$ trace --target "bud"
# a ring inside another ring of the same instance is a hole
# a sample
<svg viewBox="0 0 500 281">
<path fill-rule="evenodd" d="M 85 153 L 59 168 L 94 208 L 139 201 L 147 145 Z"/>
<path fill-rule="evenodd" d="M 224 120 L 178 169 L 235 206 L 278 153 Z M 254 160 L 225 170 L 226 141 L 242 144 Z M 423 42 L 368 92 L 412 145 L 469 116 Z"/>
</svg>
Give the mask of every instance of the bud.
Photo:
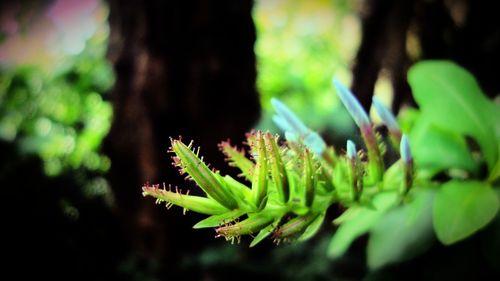
<svg viewBox="0 0 500 281">
<path fill-rule="evenodd" d="M 405 177 L 404 178 L 404 187 L 403 194 L 407 194 L 413 184 L 413 178 L 414 170 L 413 159 L 410 147 L 408 137 L 404 134 L 403 134 L 401 139 L 400 148 L 400 152 L 401 158 L 403 161 L 403 168 Z"/>
<path fill-rule="evenodd" d="M 372 99 L 374 107 L 382 121 L 385 126 L 391 131 L 400 131 L 399 125 L 395 117 L 392 113 L 378 98 L 374 96 Z"/>
<path fill-rule="evenodd" d="M 253 172 L 254 167 L 254 163 L 249 159 L 245 155 L 245 151 L 240 151 L 235 147 L 231 146 L 228 140 L 219 144 L 219 149 L 223 152 L 226 157 L 226 159 L 229 163 L 229 166 L 236 167 L 240 169 L 243 175 L 247 180 L 251 180 Z"/>
<path fill-rule="evenodd" d="M 369 119 L 368 115 L 359 102 L 349 89 L 348 89 L 336 79 L 334 77 L 333 84 L 337 90 L 337 94 L 348 111 L 353 118 L 360 130 L 368 152 L 369 170 L 369 174 L 370 178 L 373 182 L 377 182 L 381 180 L 383 176 L 383 172 L 384 168 L 383 161 L 376 138 Z"/>
<path fill-rule="evenodd" d="M 183 208 L 186 210 L 190 210 L 199 213 L 209 215 L 217 215 L 225 213 L 229 211 L 229 210 L 214 200 L 206 197 L 194 196 L 186 194 L 181 194 L 176 188 L 176 192 L 158 188 L 158 185 L 151 185 L 147 184 L 142 187 L 143 191 L 143 196 L 150 196 L 156 198 L 158 202 L 166 202 L 167 206 L 175 205 Z"/>
<path fill-rule="evenodd" d="M 360 199 L 363 187 L 360 168 L 361 168 L 358 161 L 358 157 L 355 144 L 350 140 L 348 140 L 346 146 L 346 153 L 349 160 L 349 166 L 351 181 L 354 196 L 354 201 L 358 201 Z"/>
<path fill-rule="evenodd" d="M 280 149 L 277 143 L 277 137 L 274 137 L 272 134 L 268 133 L 264 135 L 265 142 L 268 148 L 268 157 L 271 167 L 271 175 L 276 187 L 280 199 L 282 203 L 287 203 L 290 195 L 288 178 L 284 163 L 283 162 Z"/>
<path fill-rule="evenodd" d="M 367 114 L 359 102 L 349 89 L 346 88 L 341 82 L 334 78 L 332 81 L 337 91 L 337 93 L 342 102 L 350 114 L 353 118 L 355 122 L 360 129 L 371 125 L 369 118 Z"/>
<path fill-rule="evenodd" d="M 267 159 L 265 142 L 262 133 L 259 131 L 254 134 L 255 139 L 254 139 L 252 144 L 253 146 L 252 150 L 255 154 L 254 156 L 256 163 L 252 180 L 252 191 L 254 203 L 256 207 L 260 210 L 264 208 L 267 202 L 267 172 L 268 174 L 267 165 Z"/>
<path fill-rule="evenodd" d="M 303 136 L 303 141 L 306 146 L 307 147 L 318 156 L 322 156 L 325 151 L 327 147 L 325 142 L 318 133 L 311 131 L 309 131 L 309 133 Z"/>
<path fill-rule="evenodd" d="M 306 215 L 293 218 L 278 228 L 273 234 L 274 242 L 278 243 L 282 241 L 288 241 L 297 237 L 303 233 L 306 229 L 315 219 L 319 215 L 310 213 Z"/>
<path fill-rule="evenodd" d="M 374 106 L 384 125 L 387 127 L 391 141 L 394 147 L 398 149 L 401 138 L 401 131 L 398 123 L 395 117 L 392 113 L 378 98 L 374 96 L 372 100 Z"/>
<path fill-rule="evenodd" d="M 276 123 L 282 130 L 295 133 L 298 135 L 304 135 L 308 133 L 309 129 L 305 125 L 287 106 L 277 99 L 271 99 L 271 103 L 274 108 L 278 114 L 273 119 Z"/>
<path fill-rule="evenodd" d="M 316 186 L 316 173 L 313 161 L 312 156 L 308 150 L 305 150 L 304 155 L 304 169 L 303 174 L 302 183 L 305 189 L 305 204 L 307 207 L 311 207 L 314 199 Z"/>
<path fill-rule="evenodd" d="M 357 156 L 357 153 L 355 144 L 350 140 L 348 140 L 347 143 L 346 148 L 347 146 L 347 157 L 351 160 L 355 160 Z"/>
<path fill-rule="evenodd" d="M 413 159 L 409 143 L 408 137 L 404 134 L 403 134 L 401 139 L 400 148 L 400 153 L 401 157 L 405 163 L 409 163 L 413 162 Z"/>
<path fill-rule="evenodd" d="M 273 120 L 278 127 L 285 132 L 286 140 L 293 142 L 298 142 L 302 141 L 306 147 L 307 147 L 317 155 L 321 156 L 327 147 L 325 142 L 320 135 L 310 129 L 297 117 L 295 113 L 279 100 L 273 98 L 271 102 L 278 115 L 273 116 Z"/>
<path fill-rule="evenodd" d="M 233 197 L 232 193 L 224 185 L 219 182 L 213 173 L 198 156 L 199 149 L 195 155 L 191 148 L 191 144 L 187 146 L 179 140 L 171 139 L 171 145 L 172 151 L 178 156 L 174 158 L 174 163 L 180 168 L 182 173 L 187 173 L 207 195 L 229 209 L 233 209 L 237 208 L 237 203 Z"/>
<path fill-rule="evenodd" d="M 240 235 L 245 235 L 252 234 L 264 228 L 273 222 L 273 217 L 271 216 L 260 214 L 255 214 L 242 221 L 238 222 L 230 223 L 220 227 L 216 228 L 217 237 L 224 237 L 228 240 L 234 241 L 236 238 L 239 242 Z"/>
</svg>

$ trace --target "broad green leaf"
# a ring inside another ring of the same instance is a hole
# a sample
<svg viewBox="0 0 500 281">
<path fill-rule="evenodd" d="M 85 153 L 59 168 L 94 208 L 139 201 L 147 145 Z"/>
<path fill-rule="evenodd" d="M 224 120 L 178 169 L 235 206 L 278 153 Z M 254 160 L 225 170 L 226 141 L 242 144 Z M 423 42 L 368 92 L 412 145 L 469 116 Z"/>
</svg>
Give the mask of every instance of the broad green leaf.
<svg viewBox="0 0 500 281">
<path fill-rule="evenodd" d="M 210 216 L 197 223 L 192 227 L 195 229 L 213 227 L 221 226 L 222 225 L 230 222 L 233 221 L 243 215 L 245 212 L 241 210 L 236 209 L 223 214 Z"/>
<path fill-rule="evenodd" d="M 500 119 L 497 108 L 483 93 L 473 76 L 463 68 L 449 61 L 424 61 L 414 65 L 409 71 L 408 78 L 414 96 L 424 115 L 431 120 L 432 124 L 459 133 L 471 136 L 479 143 L 489 168 L 493 167 L 497 160 L 498 154 L 496 130 Z"/>
<path fill-rule="evenodd" d="M 364 207 L 358 207 L 354 206 L 350 208 L 340 217 L 334 222 L 341 223 L 340 227 L 337 230 L 331 240 L 328 249 L 328 256 L 334 258 L 339 257 L 344 254 L 354 240 L 367 232 L 372 226 L 384 213 L 388 209 L 396 203 L 398 198 L 398 194 L 394 192 L 381 193 L 375 197 L 373 203 L 376 209 L 371 209 Z"/>
<path fill-rule="evenodd" d="M 383 190 L 392 190 L 399 191 L 403 185 L 404 172 L 403 169 L 403 164 L 401 160 L 398 160 L 389 167 L 386 171 L 383 178 Z"/>
<path fill-rule="evenodd" d="M 371 269 L 376 269 L 394 263 L 408 260 L 425 251 L 431 246 L 434 240 L 434 236 L 432 226 L 432 207 L 435 191 L 431 190 L 420 190 L 415 193 L 414 199 L 410 203 L 390 210 L 382 216 L 372 228 L 370 232 L 370 236 L 367 248 L 367 256 L 368 264 Z"/>
<path fill-rule="evenodd" d="M 485 226 L 494 218 L 498 211 L 499 207 L 499 199 L 494 190 L 487 184 L 477 181 L 461 181 L 453 180 L 444 184 L 439 191 L 434 202 L 433 217 L 433 225 L 438 238 L 444 245 L 449 245 L 466 238 Z"/>
<path fill-rule="evenodd" d="M 410 107 L 405 107 L 407 108 L 401 108 L 400 112 L 398 114 L 397 119 L 400 126 L 402 132 L 410 132 L 415 122 L 418 118 L 420 116 L 420 112 L 418 109 Z"/>
<path fill-rule="evenodd" d="M 448 130 L 432 125 L 432 119 L 427 115 L 422 114 L 416 121 L 409 135 L 411 147 L 416 164 L 418 168 L 422 168 L 438 172 L 442 170 L 453 168 L 459 168 L 474 173 L 477 169 L 477 164 L 472 157 L 468 149 L 463 136 Z"/>
</svg>

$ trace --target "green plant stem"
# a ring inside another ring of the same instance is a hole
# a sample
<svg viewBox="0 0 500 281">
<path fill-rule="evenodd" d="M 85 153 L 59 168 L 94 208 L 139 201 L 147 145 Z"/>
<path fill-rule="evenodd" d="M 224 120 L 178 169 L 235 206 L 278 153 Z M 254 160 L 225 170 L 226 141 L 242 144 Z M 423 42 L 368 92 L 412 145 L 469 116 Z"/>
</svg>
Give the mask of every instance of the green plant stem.
<svg viewBox="0 0 500 281">
<path fill-rule="evenodd" d="M 368 164 L 369 176 L 375 183 L 381 181 L 383 176 L 384 165 L 375 135 L 371 126 L 363 126 L 361 130 L 362 137 L 366 146 L 368 155 Z"/>
</svg>

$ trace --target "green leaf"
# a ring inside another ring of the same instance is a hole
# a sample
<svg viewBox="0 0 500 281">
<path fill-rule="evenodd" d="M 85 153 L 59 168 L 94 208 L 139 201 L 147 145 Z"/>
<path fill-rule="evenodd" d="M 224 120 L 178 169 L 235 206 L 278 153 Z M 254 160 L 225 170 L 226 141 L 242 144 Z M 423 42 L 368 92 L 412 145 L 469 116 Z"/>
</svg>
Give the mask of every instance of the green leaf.
<svg viewBox="0 0 500 281">
<path fill-rule="evenodd" d="M 341 201 L 348 200 L 352 197 L 352 189 L 349 181 L 345 180 L 349 174 L 348 170 L 349 164 L 346 158 L 340 156 L 334 170 L 333 181 L 338 196 Z"/>
<path fill-rule="evenodd" d="M 487 184 L 477 181 L 461 181 L 453 180 L 444 184 L 439 191 L 434 204 L 433 215 L 433 225 L 438 238 L 444 245 L 449 245 L 466 238 L 487 225 L 493 219 L 497 213 L 499 208 L 499 200 L 494 190 Z"/>
<path fill-rule="evenodd" d="M 306 229 L 303 234 L 302 233 L 298 239 L 300 241 L 304 241 L 310 238 L 316 234 L 320 229 L 325 217 L 325 213 L 322 213 L 317 216 Z"/>
<path fill-rule="evenodd" d="M 243 215 L 245 212 L 241 210 L 237 209 L 218 215 L 214 215 L 210 216 L 195 224 L 192 228 L 196 229 L 214 227 L 220 226 L 228 223 L 235 220 L 236 219 Z"/>
<path fill-rule="evenodd" d="M 373 224 L 382 216 L 384 212 L 395 204 L 398 198 L 398 194 L 394 192 L 384 192 L 386 193 L 381 193 L 375 197 L 373 203 L 376 209 L 370 209 L 365 207 L 355 206 L 350 208 L 341 216 L 334 223 L 342 223 L 332 238 L 328 248 L 328 256 L 334 258 L 342 256 L 353 241 L 357 238 L 369 231 Z"/>
<path fill-rule="evenodd" d="M 383 190 L 393 190 L 398 191 L 402 188 L 403 184 L 404 176 L 403 165 L 402 160 L 398 160 L 389 167 L 386 171 L 383 178 Z"/>
<path fill-rule="evenodd" d="M 260 231 L 257 236 L 253 239 L 249 247 L 253 247 L 255 246 L 269 236 L 274 230 L 278 225 L 280 220 L 279 219 L 274 222 L 261 230 Z"/>
<path fill-rule="evenodd" d="M 477 164 L 474 160 L 465 142 L 464 137 L 452 131 L 443 129 L 433 125 L 430 117 L 422 114 L 415 122 L 409 135 L 413 154 L 417 167 L 431 170 L 434 172 L 438 172 L 442 170 L 453 168 L 459 168 L 473 173 L 477 171 Z"/>
<path fill-rule="evenodd" d="M 473 76 L 464 69 L 449 61 L 424 61 L 414 65 L 409 71 L 408 78 L 414 96 L 424 115 L 430 119 L 434 125 L 459 133 L 471 136 L 479 143 L 489 168 L 493 167 L 498 157 L 497 138 L 495 134 L 500 118 L 497 113 L 496 107 L 483 93 Z"/>
<path fill-rule="evenodd" d="M 397 119 L 400 126 L 402 132 L 410 132 L 412 127 L 413 127 L 415 122 L 418 118 L 420 116 L 420 112 L 418 109 L 411 107 L 407 107 L 405 108 L 401 108 L 400 112 L 398 114 Z"/>
<path fill-rule="evenodd" d="M 223 183 L 226 187 L 231 193 L 233 197 L 236 201 L 238 205 L 239 209 L 250 210 L 255 209 L 251 203 L 252 197 L 251 189 L 249 187 L 233 178 L 229 175 L 222 176 L 218 173 L 214 173 L 219 182 Z"/>
<path fill-rule="evenodd" d="M 415 197 L 410 203 L 390 210 L 382 216 L 376 224 L 372 228 L 370 232 L 370 237 L 367 248 L 367 256 L 368 264 L 371 269 L 376 269 L 394 263 L 408 260 L 425 251 L 431 246 L 434 240 L 434 236 L 432 226 L 432 208 L 435 192 L 432 190 L 421 190 L 414 193 Z"/>
</svg>

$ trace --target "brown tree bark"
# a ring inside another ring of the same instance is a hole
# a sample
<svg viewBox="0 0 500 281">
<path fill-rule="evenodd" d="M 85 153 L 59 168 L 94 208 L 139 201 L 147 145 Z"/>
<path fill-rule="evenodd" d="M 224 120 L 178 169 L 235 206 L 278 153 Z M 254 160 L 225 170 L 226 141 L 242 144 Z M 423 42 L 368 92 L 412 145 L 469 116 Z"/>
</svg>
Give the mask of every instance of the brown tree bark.
<svg viewBox="0 0 500 281">
<path fill-rule="evenodd" d="M 402 98 L 409 95 L 409 88 L 406 82 L 406 72 L 409 66 L 410 61 L 406 52 L 406 39 L 413 12 L 414 0 L 405 1 L 389 0 L 366 0 L 363 4 L 361 13 L 362 23 L 362 40 L 353 67 L 353 77 L 352 90 L 357 96 L 364 108 L 368 111 L 371 105 L 374 88 L 380 72 L 383 70 L 387 71 L 390 77 L 394 91 L 395 102 L 395 109 L 399 108 Z"/>
<path fill-rule="evenodd" d="M 430 1 L 420 0 L 400 1 L 388 0 L 365 0 L 361 6 L 362 30 L 362 40 L 353 67 L 353 77 L 352 90 L 358 97 L 365 109 L 369 109 L 375 84 L 381 71 L 386 71 L 390 78 L 394 91 L 394 97 L 393 110 L 397 112 L 403 103 L 414 104 L 406 78 L 409 66 L 414 63 L 408 56 L 406 47 L 408 33 L 412 32 L 418 39 L 421 51 L 420 57 L 415 60 L 428 59 L 444 59 L 453 60 L 473 73 L 488 96 L 493 97 L 500 92 L 500 85 L 497 81 L 496 69 L 500 63 L 500 18 L 496 15 L 495 2 L 491 2 L 464 0 L 453 1 L 439 0 Z"/>
<path fill-rule="evenodd" d="M 419 1 L 415 14 L 415 30 L 420 39 L 422 51 L 422 58 L 433 59 L 450 59 L 466 68 L 474 74 L 486 94 L 492 98 L 500 93 L 500 83 L 498 83 L 498 65 L 500 65 L 500 18 L 497 14 L 496 1 L 475 1 L 469 0 L 443 1 Z"/>
<path fill-rule="evenodd" d="M 217 151 L 217 143 L 228 138 L 239 141 L 258 118 L 260 110 L 255 84 L 256 75 L 255 56 L 253 50 L 256 35 L 251 15 L 252 1 L 210 1 L 206 0 L 186 1 L 143 1 L 133 0 L 127 2 L 110 0 L 111 41 L 109 55 L 115 66 L 116 83 L 112 93 L 114 116 L 111 131 L 105 142 L 105 150 L 112 160 L 112 167 L 108 178 L 116 196 L 119 212 L 124 228 L 133 244 L 133 251 L 142 256 L 159 260 L 170 275 L 178 268 L 183 252 L 198 251 L 203 244 L 213 240 L 212 235 L 197 235 L 192 240 L 192 225 L 198 217 L 192 214 L 179 219 L 179 210 L 169 210 L 154 204 L 153 199 L 141 197 L 141 186 L 148 181 L 155 183 L 165 182 L 175 184 L 184 189 L 191 187 L 191 193 L 196 192 L 194 186 L 184 180 L 170 163 L 171 159 L 167 153 L 170 137 L 181 137 L 186 141 L 195 140 L 195 144 L 202 146 L 202 155 L 216 167 L 225 166 L 222 155 Z"/>
</svg>

